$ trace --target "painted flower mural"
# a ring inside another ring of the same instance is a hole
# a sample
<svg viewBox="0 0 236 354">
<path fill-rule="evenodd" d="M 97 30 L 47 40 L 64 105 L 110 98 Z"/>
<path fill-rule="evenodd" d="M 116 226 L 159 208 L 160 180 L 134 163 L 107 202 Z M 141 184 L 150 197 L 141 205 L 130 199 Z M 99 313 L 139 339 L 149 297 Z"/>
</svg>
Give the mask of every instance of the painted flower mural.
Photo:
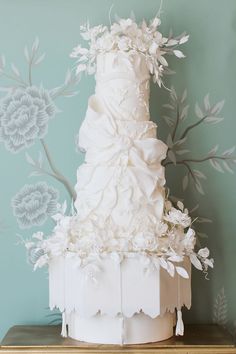
<svg viewBox="0 0 236 354">
<path fill-rule="evenodd" d="M 31 86 L 24 88 L 19 87 L 12 93 L 10 93 L 0 101 L 0 139 L 8 150 L 14 153 L 18 152 L 33 145 L 37 138 L 41 139 L 46 135 L 48 128 L 48 121 L 55 116 L 57 110 L 54 102 L 51 97 L 49 92 L 42 87 Z"/>
<path fill-rule="evenodd" d="M 33 81 L 33 68 L 41 63 L 44 59 L 45 53 L 39 54 L 39 41 L 37 37 L 32 45 L 31 50 L 26 46 L 24 50 L 24 55 L 28 65 L 27 75 L 25 79 L 13 62 L 9 73 L 6 69 L 6 61 L 3 55 L 0 58 L 0 76 L 10 82 L 10 85 L 1 87 L 1 91 L 8 93 L 0 100 L 0 143 L 2 142 L 6 149 L 12 153 L 18 153 L 31 147 L 38 140 L 40 141 L 44 155 L 46 158 L 49 166 L 48 170 L 43 167 L 43 154 L 39 150 L 39 161 L 34 161 L 32 157 L 26 151 L 26 160 L 34 168 L 29 177 L 35 176 L 47 175 L 63 184 L 69 194 L 71 199 L 75 199 L 75 194 L 74 189 L 64 175 L 56 167 L 44 137 L 47 135 L 49 122 L 59 111 L 54 101 L 60 96 L 71 97 L 77 94 L 75 87 L 80 78 L 69 69 L 66 74 L 64 83 L 57 87 L 50 89 L 46 89 L 42 84 L 36 85 Z M 16 211 L 17 220 L 22 227 L 30 227 L 31 223 L 26 216 L 22 216 Z M 47 220 L 41 216 L 36 223 L 38 225 Z M 22 195 L 20 190 L 19 195 Z"/>
<path fill-rule="evenodd" d="M 17 219 L 18 223 L 21 228 L 29 228 L 33 226 L 38 226 L 43 224 L 46 220 L 48 216 L 53 214 L 57 209 L 58 191 L 44 182 L 40 182 L 34 185 L 26 185 L 16 194 L 12 200 L 12 206 L 14 215 Z"/>
</svg>

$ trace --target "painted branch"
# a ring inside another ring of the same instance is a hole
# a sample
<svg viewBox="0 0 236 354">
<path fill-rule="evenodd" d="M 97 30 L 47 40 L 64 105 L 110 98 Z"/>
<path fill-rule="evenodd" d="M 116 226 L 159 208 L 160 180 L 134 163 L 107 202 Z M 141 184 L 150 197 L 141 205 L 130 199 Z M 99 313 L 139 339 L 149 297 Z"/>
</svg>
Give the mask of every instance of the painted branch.
<svg viewBox="0 0 236 354">
<path fill-rule="evenodd" d="M 201 124 L 208 116 L 206 115 L 197 122 L 187 127 L 181 136 L 181 137 L 180 139 L 186 138 L 185 137 L 188 133 L 188 132 L 194 128 L 195 127 Z"/>
<path fill-rule="evenodd" d="M 172 141 L 174 142 L 175 137 L 177 130 L 179 122 L 179 107 L 177 102 L 177 106 L 176 121 L 175 125 L 172 135 Z"/>
<path fill-rule="evenodd" d="M 42 139 L 40 139 L 42 145 L 48 161 L 50 167 L 53 172 L 52 178 L 53 177 L 55 178 L 64 185 L 69 194 L 71 198 L 75 201 L 76 197 L 76 194 L 73 188 L 70 184 L 68 180 L 61 174 L 54 164 L 51 157 L 47 146 L 44 140 Z"/>
</svg>

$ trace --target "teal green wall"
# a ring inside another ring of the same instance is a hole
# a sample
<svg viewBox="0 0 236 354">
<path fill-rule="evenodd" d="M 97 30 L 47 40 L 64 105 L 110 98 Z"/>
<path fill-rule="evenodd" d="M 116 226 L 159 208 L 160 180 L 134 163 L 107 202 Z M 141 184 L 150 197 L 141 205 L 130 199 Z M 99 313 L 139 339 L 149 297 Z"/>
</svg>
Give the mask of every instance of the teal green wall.
<svg viewBox="0 0 236 354">
<path fill-rule="evenodd" d="M 162 31 L 167 34 L 171 26 L 177 35 L 185 30 L 190 34 L 190 39 L 183 49 L 187 57 L 181 61 L 171 57 L 170 64 L 177 73 L 166 80 L 167 87 L 173 85 L 180 96 L 186 87 L 188 93 L 186 101 L 190 106 L 187 120 L 183 125 L 193 124 L 197 119 L 194 110 L 196 101 L 202 108 L 204 96 L 208 93 L 213 104 L 225 99 L 225 104 L 219 116 L 224 117 L 224 121 L 218 124 L 202 124 L 192 130 L 184 147 L 191 151 L 185 155 L 194 158 L 202 158 L 214 146 L 219 144 L 219 154 L 236 144 L 235 133 L 236 129 L 235 110 L 236 64 L 236 0 L 163 0 Z M 24 46 L 31 47 L 35 37 L 39 37 L 39 53 L 46 53 L 45 59 L 39 65 L 34 67 L 32 78 L 34 84 L 49 90 L 63 84 L 67 69 L 73 66 L 73 62 L 68 55 L 79 40 L 79 25 L 89 18 L 91 24 L 109 24 L 108 13 L 113 3 L 112 15 L 117 14 L 121 17 L 128 17 L 132 9 L 135 13 L 137 20 L 144 18 L 149 19 L 158 11 L 160 1 L 154 0 L 139 1 L 135 0 L 49 0 L 0 0 L 0 52 L 6 56 L 6 72 L 10 74 L 12 61 L 24 77 L 28 78 L 28 68 L 24 55 Z M 208 239 L 200 239 L 201 243 L 209 246 L 215 261 L 215 269 L 209 273 L 209 280 L 205 280 L 203 275 L 193 270 L 193 305 L 191 310 L 185 313 L 185 321 L 192 322 L 208 323 L 214 320 L 228 327 L 232 333 L 235 332 L 236 308 L 235 262 L 236 246 L 235 236 L 236 220 L 235 216 L 236 196 L 235 174 L 217 172 L 207 161 L 203 163 L 190 163 L 192 167 L 199 170 L 207 176 L 201 180 L 206 195 L 200 194 L 192 184 L 183 192 L 181 187 L 182 179 L 186 172 L 183 165 L 167 166 L 167 181 L 173 195 L 183 198 L 189 209 L 199 203 L 198 214 L 214 222 L 201 224 L 201 231 L 208 235 Z M 49 219 L 42 226 L 21 230 L 12 212 L 11 199 L 25 184 L 34 184 L 40 181 L 45 181 L 60 192 L 59 201 L 69 200 L 65 187 L 49 176 L 28 177 L 31 168 L 25 157 L 26 150 L 35 160 L 42 148 L 37 139 L 34 145 L 15 154 L 7 151 L 3 143 L 0 143 L 0 336 L 1 338 L 9 327 L 18 324 L 48 323 L 53 319 L 49 316 L 47 274 L 45 269 L 34 272 L 26 260 L 25 248 L 19 244 L 19 234 L 26 240 L 38 229 L 49 231 L 52 225 Z M 59 97 L 54 101 L 59 111 L 49 123 L 49 129 L 45 139 L 56 166 L 68 179 L 73 186 L 76 181 L 76 170 L 83 160 L 83 155 L 75 151 L 75 137 L 85 114 L 88 98 L 94 89 L 94 78 L 84 76 L 76 87 L 78 94 L 73 97 Z M 163 118 L 168 112 L 162 105 L 169 102 L 169 92 L 152 86 L 151 101 L 151 117 L 159 124 L 159 136 L 165 140 L 168 130 Z M 0 76 L 1 100 L 6 94 L 3 88 L 14 82 Z"/>
</svg>

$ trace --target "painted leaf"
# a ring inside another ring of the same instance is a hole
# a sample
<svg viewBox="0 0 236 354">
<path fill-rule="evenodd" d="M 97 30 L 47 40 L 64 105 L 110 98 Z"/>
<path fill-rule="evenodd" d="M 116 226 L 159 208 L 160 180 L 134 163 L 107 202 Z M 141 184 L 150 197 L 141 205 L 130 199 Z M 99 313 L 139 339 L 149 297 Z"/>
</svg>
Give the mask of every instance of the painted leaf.
<svg viewBox="0 0 236 354">
<path fill-rule="evenodd" d="M 226 162 L 228 161 L 224 161 L 222 162 L 224 167 L 227 172 L 228 170 L 228 172 L 233 174 L 234 172 L 230 167 L 228 163 Z"/>
<path fill-rule="evenodd" d="M 196 103 L 195 106 L 195 113 L 197 117 L 201 119 L 202 117 L 203 119 L 203 113 L 198 103 Z"/>
<path fill-rule="evenodd" d="M 45 57 L 45 53 L 44 53 L 38 57 L 34 62 L 34 65 L 38 65 L 39 64 L 43 61 Z"/>
<path fill-rule="evenodd" d="M 27 61 L 28 63 L 30 60 L 30 58 L 28 48 L 26 45 L 24 49 L 24 54 Z"/>
<path fill-rule="evenodd" d="M 187 137 L 184 137 L 184 138 L 177 140 L 174 144 L 175 146 L 179 146 L 183 144 L 187 139 Z"/>
<path fill-rule="evenodd" d="M 222 155 L 225 156 L 230 156 L 235 150 L 235 146 L 233 146 L 233 147 L 227 150 L 226 149 Z"/>
<path fill-rule="evenodd" d="M 184 191 L 186 190 L 189 182 L 189 178 L 188 175 L 185 175 L 183 178 L 182 183 L 182 187 Z"/>
<path fill-rule="evenodd" d="M 225 119 L 221 117 L 214 117 L 208 116 L 210 117 L 206 117 L 205 120 L 206 123 L 216 124 L 219 123 Z"/>
<path fill-rule="evenodd" d="M 227 317 L 228 311 L 228 307 L 227 300 L 224 287 L 222 287 L 220 291 L 217 295 L 214 303 L 213 314 L 213 322 L 224 327 L 225 327 L 228 321 Z"/>
<path fill-rule="evenodd" d="M 182 95 L 180 103 L 181 102 L 182 103 L 186 100 L 187 94 L 187 89 L 185 89 Z"/>
<path fill-rule="evenodd" d="M 206 111 L 210 110 L 210 105 L 209 96 L 209 92 L 204 98 L 204 103 L 205 109 Z"/>
<path fill-rule="evenodd" d="M 186 105 L 182 110 L 180 114 L 180 120 L 184 120 L 187 116 L 189 107 L 189 105 Z"/>
<path fill-rule="evenodd" d="M 40 38 L 36 37 L 32 45 L 32 52 L 34 52 L 34 53 L 38 50 L 39 44 L 39 39 Z"/>
<path fill-rule="evenodd" d="M 176 154 L 181 155 L 185 154 L 191 151 L 187 149 L 182 149 L 184 150 L 176 150 Z"/>
<path fill-rule="evenodd" d="M 5 56 L 3 55 L 1 55 L 0 60 L 0 68 L 4 68 L 6 63 L 5 58 Z"/>
<path fill-rule="evenodd" d="M 219 145 L 217 145 L 211 149 L 208 153 L 208 156 L 212 156 L 213 155 L 218 151 Z"/>
<path fill-rule="evenodd" d="M 211 158 L 210 163 L 214 169 L 218 171 L 219 172 L 224 173 L 224 170 L 223 169 L 219 163 L 219 162 L 214 159 L 212 159 Z"/>
<path fill-rule="evenodd" d="M 166 142 L 169 148 L 172 148 L 173 147 L 173 143 L 172 139 L 171 134 L 168 134 Z"/>
<path fill-rule="evenodd" d="M 207 178 L 201 171 L 194 169 L 193 172 L 196 177 L 203 179 L 207 179 Z"/>
<path fill-rule="evenodd" d="M 171 162 L 174 162 L 172 163 L 176 164 L 176 157 L 173 151 L 171 150 L 168 151 L 168 156 Z"/>
<path fill-rule="evenodd" d="M 174 87 L 172 85 L 171 90 L 170 94 L 171 96 L 171 97 L 174 101 L 177 100 L 177 95 Z"/>
<path fill-rule="evenodd" d="M 172 118 L 171 118 L 167 116 L 163 116 L 163 118 L 166 123 L 169 127 L 172 127 L 174 123 Z"/>
<path fill-rule="evenodd" d="M 200 194 L 204 195 L 205 194 L 203 189 L 202 185 L 198 179 L 194 181 L 196 189 Z"/>
<path fill-rule="evenodd" d="M 64 82 L 66 86 L 71 80 L 71 71 L 72 70 L 68 69 L 65 77 L 65 82 Z"/>
<path fill-rule="evenodd" d="M 36 166 L 36 163 L 30 155 L 26 152 L 25 155 L 27 162 L 33 166 Z"/>
<path fill-rule="evenodd" d="M 166 108 L 173 110 L 174 110 L 174 107 L 170 104 L 164 104 L 163 107 Z"/>
<path fill-rule="evenodd" d="M 225 102 L 224 100 L 223 100 L 219 102 L 212 107 L 210 111 L 212 115 L 213 114 L 219 114 L 223 107 Z"/>
<path fill-rule="evenodd" d="M 29 177 L 35 177 L 42 176 L 42 172 L 36 170 L 32 171 L 29 175 Z"/>
<path fill-rule="evenodd" d="M 14 74 L 18 77 L 20 76 L 19 70 L 18 69 L 13 62 L 11 65 L 11 68 Z"/>
</svg>

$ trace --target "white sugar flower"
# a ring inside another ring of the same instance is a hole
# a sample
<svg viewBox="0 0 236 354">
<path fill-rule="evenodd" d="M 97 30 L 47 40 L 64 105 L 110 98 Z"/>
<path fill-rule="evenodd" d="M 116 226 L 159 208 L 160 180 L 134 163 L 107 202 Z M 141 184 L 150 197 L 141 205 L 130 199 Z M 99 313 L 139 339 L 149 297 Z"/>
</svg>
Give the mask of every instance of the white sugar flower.
<svg viewBox="0 0 236 354">
<path fill-rule="evenodd" d="M 196 243 L 195 231 L 191 228 L 189 228 L 182 242 L 187 252 L 191 252 L 194 248 Z"/>
<path fill-rule="evenodd" d="M 101 53 L 106 53 L 112 51 L 118 51 L 125 52 L 134 50 L 144 55 L 146 59 L 146 63 L 151 75 L 153 75 L 153 79 L 160 87 L 162 84 L 162 78 L 165 73 L 165 69 L 168 65 L 165 55 L 172 54 L 182 59 L 184 56 L 182 52 L 176 49 L 176 46 L 183 44 L 188 40 L 189 36 L 184 34 L 181 37 L 171 38 L 164 37 L 157 29 L 161 22 L 159 18 L 156 17 L 150 21 L 149 26 L 144 20 L 140 25 L 130 18 L 126 19 L 120 19 L 117 23 L 113 23 L 110 28 L 101 25 L 90 28 L 89 24 L 80 27 L 83 39 L 89 42 L 89 48 L 83 48 L 79 45 L 72 50 L 71 57 L 74 58 L 78 58 L 77 63 L 78 63 L 77 74 L 85 70 L 84 64 L 89 75 L 92 74 L 96 71 L 96 58 Z"/>
<path fill-rule="evenodd" d="M 107 33 L 102 37 L 98 38 L 97 42 L 96 43 L 97 49 L 102 52 L 108 52 L 112 50 L 114 45 L 115 41 L 114 37 L 109 33 Z"/>
<path fill-rule="evenodd" d="M 208 258 L 209 257 L 209 253 L 210 253 L 208 248 L 206 247 L 204 248 L 203 248 L 198 251 L 198 255 L 203 258 Z"/>
<path fill-rule="evenodd" d="M 129 19 L 120 19 L 119 23 L 120 27 L 123 32 L 127 31 L 129 28 L 135 24 L 132 19 L 128 18 Z"/>
<path fill-rule="evenodd" d="M 162 237 L 166 235 L 168 229 L 168 225 L 162 221 L 161 221 L 157 223 L 156 228 L 156 233 L 158 237 Z"/>
<path fill-rule="evenodd" d="M 128 51 L 130 49 L 131 45 L 131 39 L 125 36 L 124 36 L 120 38 L 119 37 L 117 44 L 119 49 L 123 51 Z"/>
<path fill-rule="evenodd" d="M 191 218 L 188 214 L 184 213 L 177 209 L 173 207 L 172 206 L 168 213 L 164 216 L 164 220 L 176 225 L 180 225 L 184 227 L 185 228 L 191 225 Z"/>
</svg>

